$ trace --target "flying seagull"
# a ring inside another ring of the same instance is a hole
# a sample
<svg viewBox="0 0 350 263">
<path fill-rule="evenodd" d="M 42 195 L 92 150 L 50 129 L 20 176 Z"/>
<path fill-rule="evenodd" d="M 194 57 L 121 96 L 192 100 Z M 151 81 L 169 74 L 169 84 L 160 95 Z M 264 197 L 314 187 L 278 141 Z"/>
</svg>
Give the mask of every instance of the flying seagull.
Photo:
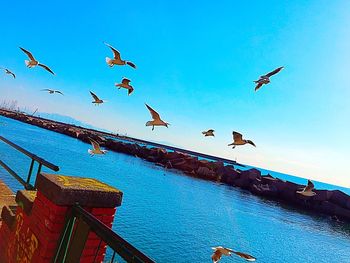
<svg viewBox="0 0 350 263">
<path fill-rule="evenodd" d="M 16 78 L 15 74 L 8 69 L 6 68 L 0 68 L 4 70 L 6 74 L 8 74 L 12 75 L 14 79 Z"/>
<path fill-rule="evenodd" d="M 102 103 L 106 102 L 105 100 L 101 100 L 101 99 L 97 97 L 97 95 L 90 91 L 91 96 L 93 97 L 94 101 L 91 102 L 94 103 L 96 105 L 102 104 Z"/>
<path fill-rule="evenodd" d="M 130 84 L 131 80 L 127 79 L 128 78 L 123 78 L 122 81 L 122 83 L 117 84 L 116 82 L 115 86 L 119 88 L 117 89 L 124 88 L 128 90 L 128 95 L 130 95 L 134 90 L 134 89 Z"/>
<path fill-rule="evenodd" d="M 108 151 L 106 150 L 101 150 L 99 143 L 94 140 L 90 138 L 89 139 L 91 144 L 93 148 L 92 150 L 90 149 L 88 149 L 88 153 L 91 155 L 98 154 L 104 154 Z"/>
<path fill-rule="evenodd" d="M 25 60 L 25 64 L 26 64 L 28 68 L 33 68 L 31 67 L 39 66 L 50 72 L 51 74 L 55 75 L 55 74 L 49 67 L 45 65 L 40 63 L 36 60 L 35 59 L 31 52 L 28 51 L 21 47 L 19 48 L 28 56 L 29 60 Z"/>
<path fill-rule="evenodd" d="M 43 89 L 40 91 L 46 91 L 50 94 L 58 93 L 59 94 L 64 95 L 61 91 L 57 90 L 47 89 Z"/>
<path fill-rule="evenodd" d="M 228 145 L 228 146 L 232 146 L 233 144 L 233 150 L 236 146 L 240 145 L 244 145 L 248 143 L 249 144 L 253 145 L 255 147 L 257 146 L 250 140 L 246 140 L 242 139 L 242 134 L 241 134 L 237 132 L 234 131 L 232 132 L 233 136 L 233 141 L 234 139 L 233 143 L 229 144 Z"/>
<path fill-rule="evenodd" d="M 210 130 L 204 131 L 201 133 L 205 136 L 214 136 L 215 138 L 214 131 L 213 129 L 208 129 Z"/>
<path fill-rule="evenodd" d="M 129 61 L 122 60 L 121 57 L 120 52 L 110 45 L 108 43 L 104 42 L 104 44 L 110 48 L 112 50 L 113 54 L 113 59 L 106 57 L 106 63 L 111 67 L 113 67 L 115 65 L 126 65 L 126 64 L 136 69 L 136 65 L 133 63 Z"/>
<path fill-rule="evenodd" d="M 280 72 L 284 67 L 280 67 L 276 69 L 265 75 L 261 76 L 260 77 L 258 80 L 254 81 L 257 85 L 256 84 L 255 91 L 256 91 L 261 88 L 262 85 L 270 83 L 270 77 Z"/>
<path fill-rule="evenodd" d="M 256 258 L 248 254 L 240 252 L 235 251 L 231 249 L 222 247 L 223 246 L 219 246 L 217 247 L 213 247 L 214 253 L 213 253 L 211 258 L 212 258 L 213 263 L 215 263 L 219 262 L 222 256 L 222 255 L 231 256 L 232 254 L 233 253 L 246 260 L 252 262 L 256 260 Z"/>
<path fill-rule="evenodd" d="M 314 185 L 312 181 L 310 180 L 308 180 L 307 186 L 303 189 L 301 191 L 297 191 L 297 193 L 302 195 L 305 196 L 310 197 L 316 195 L 316 193 L 312 191 L 314 189 Z"/>
<path fill-rule="evenodd" d="M 164 126 L 168 128 L 169 123 L 167 123 L 162 120 L 161 119 L 159 114 L 149 106 L 146 104 L 145 104 L 147 108 L 150 112 L 153 120 L 146 123 L 146 126 L 152 126 L 152 131 L 154 130 L 154 126 Z"/>
</svg>

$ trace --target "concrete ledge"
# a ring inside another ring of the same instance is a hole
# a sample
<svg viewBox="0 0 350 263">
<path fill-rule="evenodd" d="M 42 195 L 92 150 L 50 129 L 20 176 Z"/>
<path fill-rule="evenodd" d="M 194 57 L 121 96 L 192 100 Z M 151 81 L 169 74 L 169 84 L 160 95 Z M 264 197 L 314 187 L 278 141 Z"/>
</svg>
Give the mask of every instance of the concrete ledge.
<svg viewBox="0 0 350 263">
<path fill-rule="evenodd" d="M 53 203 L 60 206 L 69 206 L 78 203 L 82 206 L 87 207 L 108 207 L 113 208 L 121 205 L 123 193 L 119 190 L 95 179 L 78 177 L 57 175 L 42 173 L 37 178 L 36 185 L 38 190 Z"/>
</svg>

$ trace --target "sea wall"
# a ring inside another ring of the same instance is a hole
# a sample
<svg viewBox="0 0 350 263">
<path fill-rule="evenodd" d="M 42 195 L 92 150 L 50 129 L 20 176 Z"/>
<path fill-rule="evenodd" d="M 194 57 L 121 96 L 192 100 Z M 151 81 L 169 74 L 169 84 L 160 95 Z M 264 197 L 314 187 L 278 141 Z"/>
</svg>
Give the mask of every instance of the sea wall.
<svg viewBox="0 0 350 263">
<path fill-rule="evenodd" d="M 162 148 L 156 147 L 151 148 L 134 143 L 129 143 L 111 139 L 104 137 L 105 133 L 71 125 L 44 119 L 4 110 L 0 110 L 0 115 L 53 131 L 67 135 L 88 143 L 90 138 L 97 140 L 101 145 L 107 149 L 117 152 L 135 156 L 154 163 L 167 169 L 175 169 L 180 171 L 189 176 L 213 181 L 248 190 L 253 194 L 266 198 L 283 202 L 293 206 L 317 213 L 329 215 L 331 219 L 345 221 L 350 223 L 350 196 L 338 190 L 333 191 L 327 190 L 314 190 L 318 194 L 309 198 L 296 193 L 296 192 L 305 186 L 299 185 L 292 182 L 280 180 L 269 175 L 262 175 L 260 171 L 256 169 L 243 170 L 237 169 L 232 165 L 226 165 L 220 161 L 214 161 L 200 160 L 196 157 L 179 151 L 168 151 Z M 111 134 L 116 140 L 118 136 Z"/>
</svg>

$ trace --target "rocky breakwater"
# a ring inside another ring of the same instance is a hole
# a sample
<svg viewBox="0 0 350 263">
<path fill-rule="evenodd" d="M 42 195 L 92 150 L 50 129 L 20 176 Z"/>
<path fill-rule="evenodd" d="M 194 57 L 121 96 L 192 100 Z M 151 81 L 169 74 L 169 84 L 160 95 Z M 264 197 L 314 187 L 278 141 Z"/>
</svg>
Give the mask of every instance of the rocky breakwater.
<svg viewBox="0 0 350 263">
<path fill-rule="evenodd" d="M 67 135 L 89 143 L 89 137 L 99 142 L 101 146 L 113 151 L 138 157 L 162 167 L 166 169 L 175 169 L 182 172 L 186 175 L 216 182 L 244 189 L 249 191 L 253 194 L 266 198 L 275 200 L 310 211 L 331 216 L 332 219 L 345 221 L 350 223 L 350 196 L 338 190 L 333 191 L 327 190 L 315 190 L 316 195 L 311 197 L 306 197 L 296 193 L 305 186 L 299 185 L 292 182 L 280 180 L 269 175 L 262 175 L 260 171 L 256 169 L 243 170 L 237 169 L 232 165 L 226 165 L 222 162 L 216 161 L 201 160 L 197 157 L 182 152 L 172 151 L 168 151 L 162 148 L 155 147 L 151 148 L 134 143 L 129 143 L 103 137 L 104 133 L 84 128 L 26 115 L 7 111 L 0 110 L 1 115 L 43 128 Z"/>
</svg>

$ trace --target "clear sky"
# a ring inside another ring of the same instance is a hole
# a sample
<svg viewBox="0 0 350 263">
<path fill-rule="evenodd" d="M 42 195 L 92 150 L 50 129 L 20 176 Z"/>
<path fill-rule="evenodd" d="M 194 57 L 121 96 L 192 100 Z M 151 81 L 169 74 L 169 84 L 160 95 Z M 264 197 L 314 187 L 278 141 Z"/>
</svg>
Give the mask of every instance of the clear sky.
<svg viewBox="0 0 350 263">
<path fill-rule="evenodd" d="M 349 149 L 350 145 L 350 87 L 349 80 L 350 58 L 350 1 L 327 1 L 323 0 L 305 1 L 220 1 L 32 1 L 20 4 L 16 0 L 2 3 L 0 13 L 0 65 L 12 70 L 18 75 L 16 80 L 5 74 L 0 74 L 0 100 L 18 100 L 20 106 L 45 112 L 67 115 L 95 126 L 141 138 L 168 143 L 186 148 L 233 159 L 243 163 L 317 180 L 350 187 Z M 107 67 L 104 57 L 113 55 L 103 42 L 108 42 L 120 51 L 123 58 L 133 61 L 139 67 L 135 70 L 130 67 Z M 27 69 L 24 64 L 25 54 L 18 49 L 19 45 L 30 50 L 39 61 L 49 66 L 58 75 L 54 76 L 40 68 Z M 160 127 L 153 131 L 144 125 L 150 118 L 145 102 L 158 111 L 163 119 L 171 124 L 170 128 Z M 279 66 L 286 66 L 283 71 L 271 79 L 271 83 L 254 92 L 253 80 Z M 226 145 L 232 141 L 232 129 L 241 132 L 246 138 L 254 141 L 258 148 L 247 145 L 233 150 Z M 124 77 L 130 78 L 135 89 L 134 93 L 128 97 L 125 90 L 117 90 L 113 85 Z M 89 89 L 108 102 L 98 108 L 92 105 Z M 66 96 L 52 95 L 39 91 L 44 88 L 60 89 Z M 216 130 L 216 138 L 202 138 L 201 131 L 211 128 Z"/>
</svg>

